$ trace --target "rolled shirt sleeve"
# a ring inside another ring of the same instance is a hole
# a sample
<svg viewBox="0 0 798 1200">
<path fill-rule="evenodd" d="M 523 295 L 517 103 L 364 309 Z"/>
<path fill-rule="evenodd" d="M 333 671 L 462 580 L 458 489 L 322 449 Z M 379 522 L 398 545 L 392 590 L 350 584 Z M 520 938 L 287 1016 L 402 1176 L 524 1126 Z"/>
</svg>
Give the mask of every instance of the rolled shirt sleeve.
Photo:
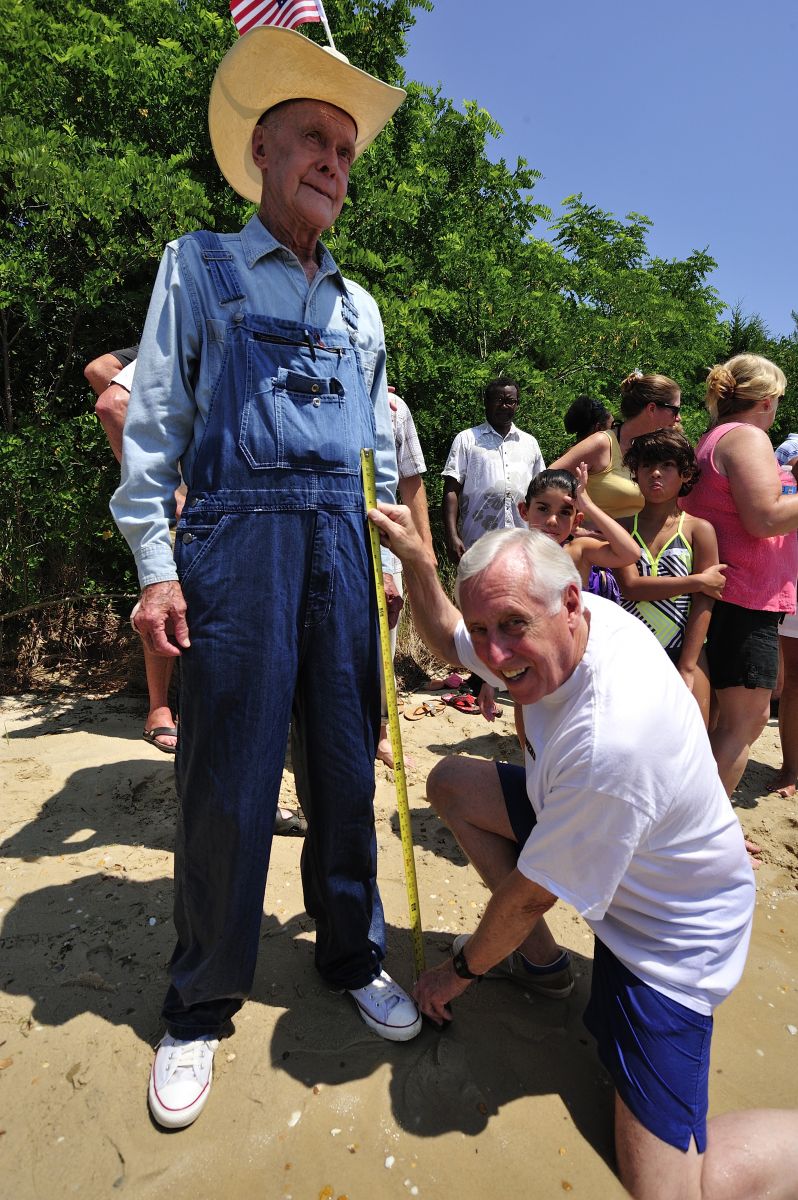
<svg viewBox="0 0 798 1200">
<path fill-rule="evenodd" d="M 180 461 L 193 436 L 197 407 L 192 380 L 196 379 L 202 340 L 200 323 L 191 300 L 195 294 L 188 274 L 181 266 L 176 243 L 167 246 L 157 274 L 143 334 L 124 428 L 121 482 L 111 501 L 112 514 L 133 552 L 141 586 L 178 578 L 169 537 L 169 521 L 174 515 L 174 493 L 180 482 Z"/>
</svg>

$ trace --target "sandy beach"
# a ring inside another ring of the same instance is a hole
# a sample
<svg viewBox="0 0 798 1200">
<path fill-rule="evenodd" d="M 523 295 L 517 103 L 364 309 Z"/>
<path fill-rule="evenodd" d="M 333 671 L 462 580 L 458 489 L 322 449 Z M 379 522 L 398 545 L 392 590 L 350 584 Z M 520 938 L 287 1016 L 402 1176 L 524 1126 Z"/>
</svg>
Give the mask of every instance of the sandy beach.
<svg viewBox="0 0 798 1200">
<path fill-rule="evenodd" d="M 600 1200 L 626 1195 L 612 1172 L 610 1085 L 580 1020 L 589 988 L 592 935 L 571 909 L 559 904 L 551 915 L 555 934 L 573 952 L 578 987 L 567 1002 L 545 1001 L 503 981 L 474 985 L 455 1007 L 455 1020 L 444 1034 L 429 1026 L 410 1044 L 389 1045 L 368 1032 L 348 999 L 326 990 L 313 969 L 313 926 L 304 914 L 299 877 L 300 838 L 276 838 L 264 908 L 262 943 L 253 993 L 217 1053 L 213 1096 L 198 1123 L 181 1133 L 160 1132 L 147 1114 L 146 1086 L 173 937 L 171 913 L 174 810 L 173 761 L 141 740 L 142 704 L 138 696 L 54 691 L 3 699 L 0 757 L 3 787 L 0 907 L 2 924 L 2 995 L 0 999 L 0 1140 L 4 1195 L 11 1200 L 124 1196 L 178 1200 L 367 1200 L 416 1196 L 430 1200 L 475 1200 L 485 1196 L 551 1198 L 567 1193 Z M 798 801 L 768 793 L 780 756 L 775 721 L 757 742 L 738 800 L 743 828 L 763 846 L 753 940 L 743 982 L 717 1014 L 710 1093 L 710 1114 L 741 1107 L 796 1105 L 798 1097 Z M 449 709 L 415 722 L 402 720 L 414 841 L 427 964 L 441 960 L 456 934 L 474 928 L 488 893 L 425 801 L 425 779 L 442 755 L 464 753 L 518 761 L 509 705 L 494 725 Z M 393 773 L 378 764 L 376 797 L 381 887 L 388 925 L 388 968 L 403 984 L 411 984 L 413 966 Z M 291 805 L 294 779 L 286 769 L 282 800 Z M 435 695 L 422 690 L 407 701 L 411 707 Z"/>
</svg>

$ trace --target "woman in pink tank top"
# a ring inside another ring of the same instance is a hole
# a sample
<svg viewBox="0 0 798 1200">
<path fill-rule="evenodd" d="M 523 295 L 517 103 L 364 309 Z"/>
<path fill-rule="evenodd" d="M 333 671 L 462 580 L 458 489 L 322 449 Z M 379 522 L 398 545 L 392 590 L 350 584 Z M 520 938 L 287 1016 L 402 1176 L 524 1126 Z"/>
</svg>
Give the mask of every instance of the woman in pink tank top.
<svg viewBox="0 0 798 1200">
<path fill-rule="evenodd" d="M 778 626 L 783 614 L 795 611 L 798 564 L 798 495 L 784 495 L 768 431 L 787 382 L 779 367 L 758 355 L 740 354 L 709 371 L 706 400 L 712 424 L 695 449 L 702 476 L 692 492 L 681 501 L 685 511 L 710 521 L 716 529 L 721 563 L 727 565 L 724 599 L 715 603 L 707 639 L 710 680 L 717 697 L 717 721 L 709 736 L 722 781 L 730 796 L 743 776 L 751 746 L 767 723 L 771 695 L 778 674 Z"/>
</svg>

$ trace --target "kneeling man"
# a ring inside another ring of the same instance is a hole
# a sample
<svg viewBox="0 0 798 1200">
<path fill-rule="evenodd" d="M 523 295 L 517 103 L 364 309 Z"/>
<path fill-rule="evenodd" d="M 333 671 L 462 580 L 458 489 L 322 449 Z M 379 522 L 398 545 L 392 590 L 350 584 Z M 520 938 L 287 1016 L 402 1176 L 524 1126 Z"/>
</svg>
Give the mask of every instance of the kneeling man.
<svg viewBox="0 0 798 1200">
<path fill-rule="evenodd" d="M 786 1111 L 726 1114 L 707 1123 L 709 1056 L 713 1009 L 733 990 L 744 968 L 756 891 L 741 829 L 721 784 L 698 708 L 661 648 L 645 627 L 609 601 L 584 593 L 570 557 L 546 535 L 522 529 L 485 534 L 460 560 L 455 594 L 462 616 L 441 590 L 431 558 L 403 508 L 381 506 L 369 515 L 403 563 L 415 621 L 430 650 L 506 689 L 522 707 L 525 768 L 456 756 L 438 765 L 429 778 L 428 795 L 493 894 L 474 935 L 455 939 L 452 959 L 422 975 L 414 993 L 422 1011 L 439 1023 L 450 1019 L 449 1003 L 484 974 L 511 976 L 555 996 L 571 990 L 567 964 L 542 919 L 558 897 L 572 904 L 589 923 L 596 936 L 591 998 L 584 1018 L 616 1087 L 615 1140 L 621 1181 L 638 1200 L 709 1197 L 798 1196 L 798 1115 Z"/>
</svg>

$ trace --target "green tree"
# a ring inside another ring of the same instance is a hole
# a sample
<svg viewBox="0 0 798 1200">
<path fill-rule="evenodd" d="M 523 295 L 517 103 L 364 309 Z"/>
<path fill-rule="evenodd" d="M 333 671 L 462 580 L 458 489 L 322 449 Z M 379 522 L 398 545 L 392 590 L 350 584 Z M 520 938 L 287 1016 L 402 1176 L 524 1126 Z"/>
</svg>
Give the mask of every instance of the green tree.
<svg viewBox="0 0 798 1200">
<path fill-rule="evenodd" d="M 623 220 L 584 202 L 580 195 L 567 199 L 564 214 L 554 225 L 556 243 L 569 260 L 563 286 L 567 301 L 559 344 L 563 358 L 559 374 L 568 394 L 588 393 L 616 406 L 620 381 L 634 369 L 671 375 L 682 387 L 687 431 L 703 420 L 703 378 L 724 347 L 724 332 L 717 319 L 724 305 L 706 279 L 716 264 L 706 251 L 693 251 L 685 260 L 666 260 L 650 255 L 645 241 L 652 222 L 644 216 L 632 212 Z"/>
<path fill-rule="evenodd" d="M 94 417 L 81 369 L 89 357 L 137 338 L 163 242 L 202 224 L 223 231 L 238 228 L 253 210 L 227 187 L 212 158 L 206 126 L 207 98 L 217 63 L 237 35 L 224 0 L 0 0 L 0 24 L 6 53 L 0 66 L 0 235 L 0 426 L 0 579 L 8 608 L 68 589 L 92 590 L 130 577 L 129 555 L 106 515 L 116 472 Z M 489 378 L 505 373 L 520 379 L 523 401 L 520 423 L 536 433 L 549 460 L 566 444 L 560 413 L 582 391 L 615 403 L 619 381 L 634 367 L 672 374 L 684 387 L 688 427 L 700 422 L 703 375 L 729 344 L 729 329 L 718 321 L 721 303 L 706 279 L 714 264 L 706 250 L 667 262 L 648 253 L 649 220 L 633 212 L 622 220 L 572 196 L 550 230 L 550 214 L 533 196 L 538 173 L 525 160 L 493 162 L 487 146 L 501 131 L 476 98 L 461 112 L 442 93 L 411 80 L 406 101 L 389 127 L 352 169 L 349 200 L 327 240 L 343 270 L 374 292 L 384 314 L 391 378 L 412 406 L 429 462 L 428 484 L 436 500 L 439 470 L 454 432 L 482 418 L 481 391 Z M 430 0 L 326 0 L 337 47 L 359 66 L 400 85 L 407 33 Z M 795 336 L 772 348 L 792 363 L 796 352 Z M 321 26 L 305 26 L 307 36 L 323 41 Z"/>
</svg>

